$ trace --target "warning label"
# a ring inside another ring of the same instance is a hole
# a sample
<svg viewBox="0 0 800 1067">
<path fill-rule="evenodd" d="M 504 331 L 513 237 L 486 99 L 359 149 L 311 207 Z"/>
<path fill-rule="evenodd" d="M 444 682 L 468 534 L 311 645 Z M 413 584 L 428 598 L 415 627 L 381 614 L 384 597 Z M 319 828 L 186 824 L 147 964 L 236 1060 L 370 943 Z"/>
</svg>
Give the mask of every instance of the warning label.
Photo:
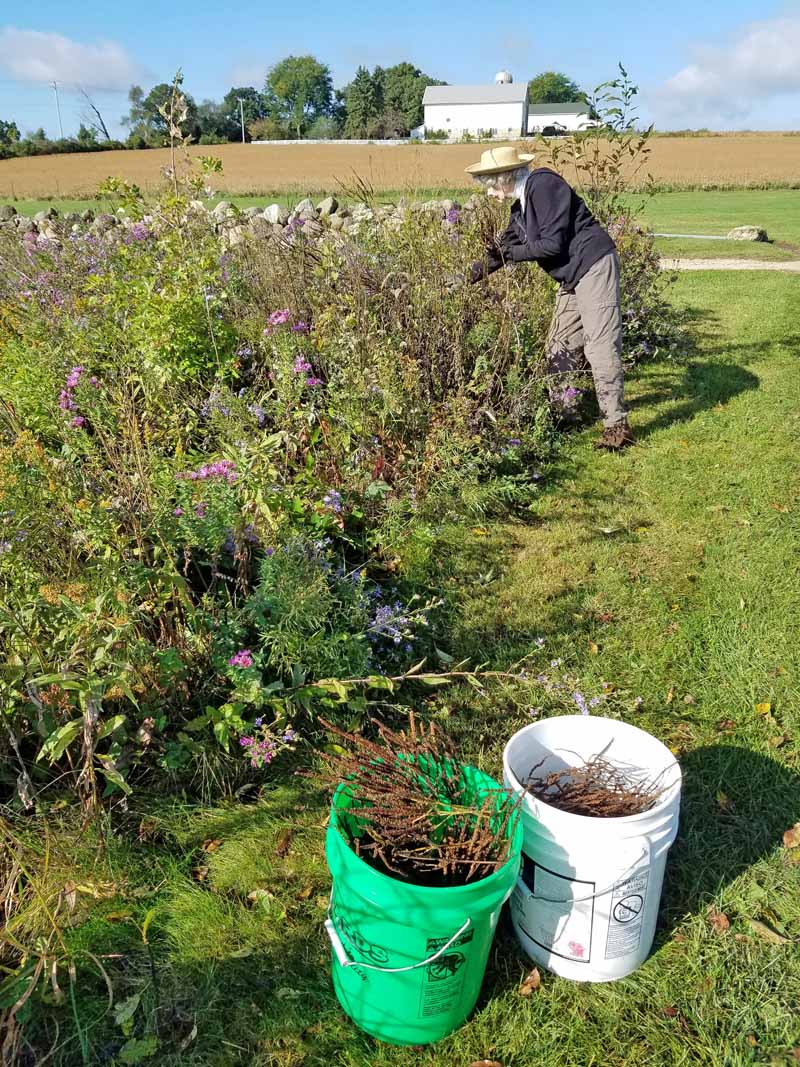
<svg viewBox="0 0 800 1067">
<path fill-rule="evenodd" d="M 612 894 L 605 958 L 612 959 L 626 955 L 638 949 L 641 940 L 649 874 L 649 869 L 635 875 L 614 887 Z"/>
<path fill-rule="evenodd" d="M 419 1012 L 420 1017 L 425 1018 L 450 1011 L 460 998 L 467 968 L 468 951 L 461 950 L 473 940 L 474 930 L 468 930 L 449 946 L 447 951 L 427 965 L 424 969 Z M 428 954 L 434 953 L 444 946 L 450 939 L 446 937 L 427 939 L 426 950 Z"/>
<path fill-rule="evenodd" d="M 535 943 L 556 955 L 575 962 L 590 963 L 594 915 L 595 882 L 579 879 L 544 868 L 524 855 L 522 878 L 530 893 L 526 894 L 518 887 L 511 896 L 511 907 L 518 925 Z"/>
</svg>

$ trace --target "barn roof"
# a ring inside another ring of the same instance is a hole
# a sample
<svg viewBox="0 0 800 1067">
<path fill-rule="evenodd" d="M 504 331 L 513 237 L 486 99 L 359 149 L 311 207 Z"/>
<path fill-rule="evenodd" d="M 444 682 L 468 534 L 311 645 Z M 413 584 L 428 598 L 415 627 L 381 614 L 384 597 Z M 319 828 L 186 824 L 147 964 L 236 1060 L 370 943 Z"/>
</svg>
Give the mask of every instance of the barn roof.
<svg viewBox="0 0 800 1067">
<path fill-rule="evenodd" d="M 527 82 L 513 84 L 426 86 L 423 98 L 423 105 L 479 104 L 492 103 L 523 103 L 527 94 Z"/>
<path fill-rule="evenodd" d="M 577 102 L 560 103 L 530 104 L 528 110 L 529 116 L 543 115 L 568 114 L 587 114 L 590 109 L 589 105 L 584 102 L 575 101 Z"/>
</svg>

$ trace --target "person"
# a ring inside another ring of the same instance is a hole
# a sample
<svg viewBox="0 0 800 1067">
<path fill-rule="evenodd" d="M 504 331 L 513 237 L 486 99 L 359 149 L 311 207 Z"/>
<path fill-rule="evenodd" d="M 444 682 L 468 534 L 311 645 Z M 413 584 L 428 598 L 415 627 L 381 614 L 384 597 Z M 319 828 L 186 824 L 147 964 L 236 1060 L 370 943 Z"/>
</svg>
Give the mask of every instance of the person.
<svg viewBox="0 0 800 1067">
<path fill-rule="evenodd" d="M 528 168 L 534 156 L 520 153 L 513 147 L 497 147 L 483 152 L 480 161 L 465 170 L 484 186 L 489 197 L 512 202 L 509 226 L 487 249 L 484 259 L 472 264 L 471 281 L 476 283 L 509 262 L 534 261 L 560 284 L 546 348 L 547 373 L 553 378 L 551 397 L 571 398 L 577 391 L 568 386 L 571 375 L 590 365 L 604 428 L 595 448 L 617 452 L 634 443 L 624 400 L 624 379 L 621 355 L 622 327 L 618 258 L 614 242 L 569 184 L 553 170 L 546 167 Z"/>
</svg>

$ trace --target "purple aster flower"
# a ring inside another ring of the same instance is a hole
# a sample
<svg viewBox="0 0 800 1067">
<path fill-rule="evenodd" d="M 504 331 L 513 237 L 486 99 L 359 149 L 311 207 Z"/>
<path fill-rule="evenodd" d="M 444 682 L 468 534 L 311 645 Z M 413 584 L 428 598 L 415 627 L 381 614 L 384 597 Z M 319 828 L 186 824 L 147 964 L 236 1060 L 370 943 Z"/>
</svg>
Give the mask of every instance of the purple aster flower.
<svg viewBox="0 0 800 1067">
<path fill-rule="evenodd" d="M 315 377 L 308 377 L 305 381 L 305 385 L 308 387 L 313 388 L 323 385 L 322 379 Z"/>
<path fill-rule="evenodd" d="M 305 333 L 310 331 L 310 325 L 303 321 L 298 321 L 291 327 L 291 331 L 298 333 Z"/>
<path fill-rule="evenodd" d="M 445 219 L 448 223 L 453 224 L 457 222 L 460 216 L 460 212 L 457 208 L 453 207 L 447 211 Z"/>
<path fill-rule="evenodd" d="M 12 550 L 13 546 L 11 542 L 6 540 L 0 542 L 0 555 L 6 554 Z"/>
<path fill-rule="evenodd" d="M 194 509 L 195 515 L 199 518 L 203 518 L 206 516 L 207 508 L 207 503 L 201 502 L 196 505 Z"/>
<path fill-rule="evenodd" d="M 176 507 L 173 512 L 173 514 L 177 517 L 179 517 L 183 515 L 183 509 L 180 507 Z"/>
<path fill-rule="evenodd" d="M 302 355 L 298 355 L 293 366 L 293 374 L 302 374 L 311 370 L 311 364 Z"/>
<path fill-rule="evenodd" d="M 588 715 L 589 711 L 586 700 L 583 694 L 578 691 L 572 692 L 572 698 L 582 715 Z"/>
<path fill-rule="evenodd" d="M 242 649 L 233 655 L 228 662 L 229 666 L 245 669 L 252 667 L 253 663 L 252 652 L 248 649 Z"/>
<path fill-rule="evenodd" d="M 338 491 L 331 489 L 325 495 L 323 498 L 323 503 L 333 511 L 340 514 L 343 509 L 341 494 Z"/>
<path fill-rule="evenodd" d="M 79 415 L 77 415 L 70 420 L 70 426 L 74 428 L 82 428 L 86 423 L 86 417 Z"/>
</svg>

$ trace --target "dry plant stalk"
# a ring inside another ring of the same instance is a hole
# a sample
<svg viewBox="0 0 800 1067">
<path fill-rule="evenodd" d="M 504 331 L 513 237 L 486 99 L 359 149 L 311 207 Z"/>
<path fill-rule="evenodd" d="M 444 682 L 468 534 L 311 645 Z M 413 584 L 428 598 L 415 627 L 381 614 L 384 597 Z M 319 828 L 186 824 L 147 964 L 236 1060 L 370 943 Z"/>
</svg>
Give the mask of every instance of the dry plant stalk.
<svg viewBox="0 0 800 1067">
<path fill-rule="evenodd" d="M 478 795 L 468 770 L 456 757 L 451 743 L 431 724 L 427 727 L 410 713 L 408 730 L 396 732 L 375 721 L 380 741 L 373 742 L 359 734 L 347 733 L 323 720 L 322 724 L 346 744 L 344 751 L 325 757 L 324 784 L 333 792 L 345 781 L 354 802 L 352 808 L 338 815 L 338 829 L 355 853 L 374 868 L 415 884 L 434 886 L 462 885 L 487 876 L 507 861 L 510 847 L 510 821 L 516 816 L 517 804 L 504 789 Z"/>
<path fill-rule="evenodd" d="M 620 767 L 609 762 L 601 752 L 593 756 L 582 765 L 564 768 L 546 775 L 535 775 L 544 762 L 544 758 L 532 768 L 523 784 L 526 790 L 540 801 L 565 812 L 585 816 L 605 818 L 622 817 L 644 813 L 653 807 L 665 788 L 660 782 L 663 774 L 654 779 L 642 779 L 633 769 Z"/>
</svg>

